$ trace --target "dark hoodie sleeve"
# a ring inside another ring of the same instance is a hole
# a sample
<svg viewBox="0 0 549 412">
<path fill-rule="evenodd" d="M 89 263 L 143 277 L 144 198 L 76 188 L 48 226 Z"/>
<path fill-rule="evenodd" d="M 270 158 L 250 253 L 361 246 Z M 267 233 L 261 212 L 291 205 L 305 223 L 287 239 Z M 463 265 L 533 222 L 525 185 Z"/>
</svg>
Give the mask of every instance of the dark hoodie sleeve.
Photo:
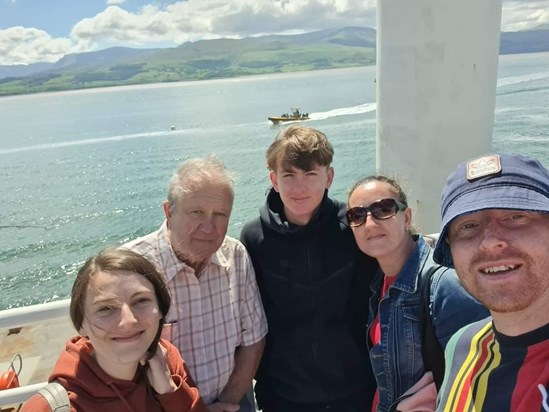
<svg viewBox="0 0 549 412">
<path fill-rule="evenodd" d="M 260 291 L 264 290 L 263 285 L 263 277 L 262 266 L 260 263 L 257 248 L 263 238 L 263 235 L 261 226 L 261 222 L 259 218 L 256 218 L 245 224 L 240 234 L 240 241 L 245 247 L 252 262 L 255 274 L 255 278 Z"/>
<path fill-rule="evenodd" d="M 161 343 L 167 348 L 167 357 L 168 365 L 172 373 L 172 378 L 177 386 L 177 388 L 174 392 L 165 394 L 155 394 L 162 406 L 164 412 L 208 412 L 206 407 L 201 398 L 194 382 L 178 350 L 168 341 L 162 340 Z"/>
</svg>

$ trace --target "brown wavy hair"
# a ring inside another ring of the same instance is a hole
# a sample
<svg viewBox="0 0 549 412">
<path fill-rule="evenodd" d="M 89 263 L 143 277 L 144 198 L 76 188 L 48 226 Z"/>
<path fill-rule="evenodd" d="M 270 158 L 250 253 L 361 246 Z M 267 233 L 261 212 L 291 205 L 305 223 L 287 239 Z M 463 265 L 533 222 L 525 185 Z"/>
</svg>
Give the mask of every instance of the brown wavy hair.
<svg viewBox="0 0 549 412">
<path fill-rule="evenodd" d="M 146 258 L 139 254 L 128 249 L 105 248 L 95 256 L 88 259 L 81 268 L 78 273 L 74 282 L 71 293 L 70 312 L 71 321 L 78 332 L 80 331 L 84 318 L 84 306 L 90 282 L 93 276 L 100 272 L 125 271 L 137 273 L 143 276 L 153 285 L 159 308 L 162 314 L 159 327 L 162 327 L 171 304 L 171 298 L 163 276 Z"/>
</svg>

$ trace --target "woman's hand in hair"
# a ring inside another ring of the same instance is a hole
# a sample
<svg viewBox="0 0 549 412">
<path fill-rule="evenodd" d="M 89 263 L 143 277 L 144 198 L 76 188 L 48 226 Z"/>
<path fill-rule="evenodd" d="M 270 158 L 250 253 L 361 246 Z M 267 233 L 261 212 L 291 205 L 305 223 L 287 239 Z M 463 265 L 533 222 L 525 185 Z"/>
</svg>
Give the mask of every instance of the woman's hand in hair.
<svg viewBox="0 0 549 412">
<path fill-rule="evenodd" d="M 167 350 L 160 344 L 157 345 L 156 353 L 148 360 L 144 359 L 140 362 L 144 365 L 148 365 L 147 370 L 147 375 L 149 382 L 157 394 L 162 394 L 174 392 L 178 388 L 174 381 L 173 381 L 171 372 L 168 366 L 167 357 L 166 358 Z"/>
</svg>

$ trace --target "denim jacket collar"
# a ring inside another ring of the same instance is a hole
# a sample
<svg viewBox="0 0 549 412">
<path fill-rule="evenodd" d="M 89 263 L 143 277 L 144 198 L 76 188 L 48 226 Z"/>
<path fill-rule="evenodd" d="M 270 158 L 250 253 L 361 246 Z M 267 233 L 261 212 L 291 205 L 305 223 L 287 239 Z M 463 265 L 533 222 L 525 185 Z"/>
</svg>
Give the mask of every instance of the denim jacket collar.
<svg viewBox="0 0 549 412">
<path fill-rule="evenodd" d="M 423 269 L 426 260 L 429 254 L 429 246 L 420 234 L 413 234 L 413 239 L 416 244 L 412 252 L 399 273 L 395 282 L 392 287 L 407 293 L 413 293 L 416 291 L 418 282 L 419 275 Z M 374 278 L 370 286 L 372 293 L 379 289 L 380 283 L 383 282 L 383 274 L 380 269 Z"/>
</svg>

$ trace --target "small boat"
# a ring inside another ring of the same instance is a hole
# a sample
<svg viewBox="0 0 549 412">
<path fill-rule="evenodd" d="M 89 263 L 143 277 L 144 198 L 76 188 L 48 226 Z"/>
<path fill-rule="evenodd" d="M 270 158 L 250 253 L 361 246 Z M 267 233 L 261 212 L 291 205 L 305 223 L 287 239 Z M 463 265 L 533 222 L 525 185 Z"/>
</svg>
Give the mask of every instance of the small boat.
<svg viewBox="0 0 549 412">
<path fill-rule="evenodd" d="M 268 120 L 272 121 L 273 123 L 286 122 L 293 121 L 308 120 L 310 119 L 308 113 L 303 113 L 297 108 L 292 108 L 290 114 L 286 113 L 285 113 L 280 116 L 276 116 L 268 117 Z"/>
</svg>

